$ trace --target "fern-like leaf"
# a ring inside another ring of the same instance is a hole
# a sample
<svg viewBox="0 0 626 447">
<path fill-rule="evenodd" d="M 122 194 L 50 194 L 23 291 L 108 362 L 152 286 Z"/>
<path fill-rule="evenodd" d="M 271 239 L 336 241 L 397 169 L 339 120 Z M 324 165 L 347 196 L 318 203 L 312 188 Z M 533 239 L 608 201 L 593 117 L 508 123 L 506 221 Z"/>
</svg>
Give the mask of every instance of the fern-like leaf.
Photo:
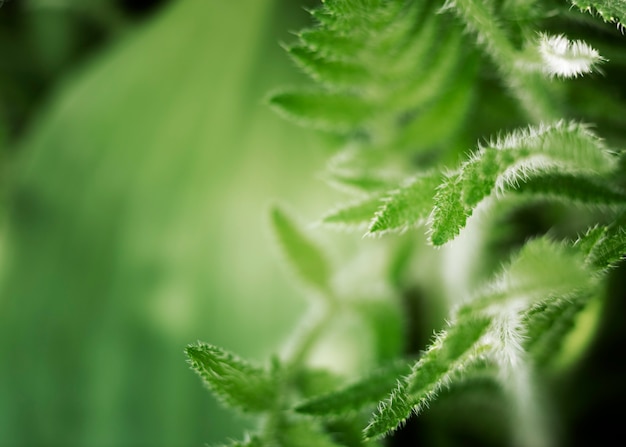
<svg viewBox="0 0 626 447">
<path fill-rule="evenodd" d="M 190 345 L 185 349 L 191 367 L 200 376 L 211 391 L 225 404 L 247 412 L 264 412 L 275 405 L 277 397 L 277 385 L 269 372 L 253 365 L 231 353 L 221 348 L 208 344 L 200 343 L 196 345 Z"/>
</svg>

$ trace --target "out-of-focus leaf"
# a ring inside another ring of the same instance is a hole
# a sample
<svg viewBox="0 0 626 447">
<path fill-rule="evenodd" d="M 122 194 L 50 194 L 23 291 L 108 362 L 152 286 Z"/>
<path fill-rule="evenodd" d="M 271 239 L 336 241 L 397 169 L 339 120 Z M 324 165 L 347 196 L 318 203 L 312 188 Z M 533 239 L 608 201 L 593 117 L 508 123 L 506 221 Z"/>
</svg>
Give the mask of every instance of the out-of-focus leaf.
<svg viewBox="0 0 626 447">
<path fill-rule="evenodd" d="M 374 111 L 373 106 L 362 97 L 350 94 L 324 91 L 286 91 L 273 94 L 269 99 L 269 103 L 282 115 L 299 124 L 310 126 L 317 129 L 344 133 L 363 126 L 367 119 L 371 117 Z"/>
<path fill-rule="evenodd" d="M 278 240 L 289 263 L 299 276 L 301 280 L 326 295 L 330 294 L 331 287 L 330 283 L 331 277 L 331 271 L 327 259 L 320 249 L 297 227 L 295 223 L 284 211 L 277 207 L 274 207 L 271 212 L 272 223 Z"/>
</svg>

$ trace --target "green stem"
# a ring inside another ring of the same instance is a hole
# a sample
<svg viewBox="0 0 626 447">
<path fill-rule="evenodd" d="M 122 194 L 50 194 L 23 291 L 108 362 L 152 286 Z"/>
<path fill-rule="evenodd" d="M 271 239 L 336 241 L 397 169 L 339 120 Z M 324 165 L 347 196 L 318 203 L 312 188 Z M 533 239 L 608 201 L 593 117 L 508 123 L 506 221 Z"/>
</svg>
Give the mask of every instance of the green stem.
<svg viewBox="0 0 626 447">
<path fill-rule="evenodd" d="M 296 370 L 302 366 L 321 335 L 328 326 L 332 320 L 332 317 L 337 306 L 332 304 L 327 304 L 318 314 L 310 315 L 315 311 L 310 311 L 305 317 L 306 321 L 299 325 L 301 332 L 296 335 L 295 342 L 289 353 L 287 362 L 292 370 Z"/>
</svg>

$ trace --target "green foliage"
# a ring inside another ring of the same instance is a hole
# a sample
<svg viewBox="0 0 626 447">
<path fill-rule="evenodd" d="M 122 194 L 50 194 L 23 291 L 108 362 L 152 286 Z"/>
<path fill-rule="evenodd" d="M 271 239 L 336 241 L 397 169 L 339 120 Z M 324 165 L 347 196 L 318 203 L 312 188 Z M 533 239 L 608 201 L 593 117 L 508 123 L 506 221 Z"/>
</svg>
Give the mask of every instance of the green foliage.
<svg viewBox="0 0 626 447">
<path fill-rule="evenodd" d="M 484 333 L 489 323 L 489 319 L 485 318 L 476 319 L 468 318 L 462 323 L 458 323 L 439 335 L 413 368 L 412 373 L 400 383 L 381 404 L 369 424 L 365 429 L 365 436 L 369 438 L 381 436 L 403 424 L 413 409 L 418 413 L 432 400 L 442 388 L 452 381 L 454 375 L 465 369 L 478 359 L 479 352 L 475 348 L 475 344 Z"/>
<path fill-rule="evenodd" d="M 220 348 L 206 344 L 187 346 L 186 352 L 192 368 L 197 372 L 214 394 L 220 397 L 223 402 L 239 409 L 251 412 L 263 412 L 276 405 L 277 393 L 278 388 L 273 377 L 267 372 L 260 368 L 256 367 L 228 352 Z"/>
<path fill-rule="evenodd" d="M 396 384 L 398 377 L 408 374 L 410 370 L 407 360 L 399 360 L 384 366 L 372 372 L 367 376 L 340 389 L 327 394 L 316 396 L 299 404 L 296 408 L 297 412 L 325 417 L 347 414 L 360 410 L 365 406 L 374 404 L 386 397 Z"/>
<path fill-rule="evenodd" d="M 601 1 L 585 0 L 570 0 L 571 3 L 576 6 L 582 11 L 597 14 L 606 22 L 615 22 L 619 27 L 623 26 L 623 22 L 626 17 L 626 4 L 620 0 L 605 0 Z"/>
<path fill-rule="evenodd" d="M 619 105 L 611 98 L 606 113 L 593 111 L 590 105 L 570 100 L 599 79 L 575 86 L 576 78 L 597 72 L 599 64 L 611 64 L 594 48 L 612 48 L 619 35 L 607 34 L 590 44 L 583 40 L 571 40 L 562 33 L 579 31 L 578 24 L 564 8 L 551 9 L 551 2 L 328 0 L 311 12 L 316 25 L 297 33 L 297 43 L 284 46 L 291 59 L 316 85 L 272 93 L 268 102 L 282 115 L 301 125 L 324 131 L 333 152 L 324 178 L 349 198 L 321 217 L 322 226 L 364 232 L 394 251 L 394 241 L 404 244 L 397 257 L 386 254 L 385 294 L 389 302 L 403 298 L 405 320 L 361 309 L 366 301 L 358 287 L 337 293 L 343 266 L 334 273 L 322 254 L 280 209 L 272 210 L 272 219 L 281 247 L 302 281 L 333 298 L 325 303 L 324 314 L 301 332 L 296 349 L 279 361 L 281 391 L 288 397 L 268 410 L 268 421 L 258 436 L 283 446 L 377 445 L 414 417 L 420 417 L 447 392 L 464 404 L 462 390 L 487 381 L 495 385 L 510 420 L 510 438 L 499 443 L 527 447 L 552 446 L 556 441 L 547 416 L 549 407 L 540 400 L 542 381 L 559 370 L 555 367 L 579 321 L 592 302 L 605 299 L 608 273 L 619 267 L 626 250 L 624 215 L 626 201 L 620 144 L 626 141 L 623 131 L 610 126 L 609 112 Z M 416 360 L 394 347 L 381 349 L 367 371 L 353 370 L 346 377 L 321 374 L 310 365 L 311 354 L 336 316 L 344 312 L 360 315 L 376 336 L 368 345 L 371 353 L 399 333 L 407 337 L 406 347 L 418 341 L 410 328 L 419 322 L 437 333 L 432 341 L 421 341 Z M 556 207 L 553 216 L 536 210 L 530 219 L 549 221 L 549 226 L 528 233 L 518 229 L 498 211 L 547 204 Z M 445 307 L 446 323 L 420 320 L 416 307 L 416 289 L 429 296 L 425 300 Z M 621 2 L 572 2 L 582 9 L 593 7 L 609 22 L 623 18 Z M 317 387 L 302 387 L 301 377 L 320 377 Z M 599 116 L 602 126 L 593 131 L 585 116 Z M 604 127 L 615 131 L 610 143 L 601 137 Z M 467 154 L 476 139 L 496 134 Z M 515 240 L 502 243 L 500 234 L 513 234 Z M 451 437 L 432 445 L 456 445 Z M 362 269 L 360 280 L 367 278 L 368 269 Z M 498 82 L 494 82 L 492 66 L 497 69 Z M 381 261 L 371 254 L 369 265 Z"/>
</svg>

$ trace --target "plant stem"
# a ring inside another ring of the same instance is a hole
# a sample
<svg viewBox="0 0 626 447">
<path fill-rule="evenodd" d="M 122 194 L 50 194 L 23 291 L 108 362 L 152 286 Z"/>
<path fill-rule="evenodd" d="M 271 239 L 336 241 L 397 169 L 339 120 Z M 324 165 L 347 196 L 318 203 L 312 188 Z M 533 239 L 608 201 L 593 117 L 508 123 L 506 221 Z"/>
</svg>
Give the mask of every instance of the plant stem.
<svg viewBox="0 0 626 447">
<path fill-rule="evenodd" d="M 294 336 L 294 342 L 288 348 L 287 359 L 286 363 L 295 371 L 303 365 L 319 337 L 326 329 L 332 320 L 332 316 L 337 307 L 335 304 L 325 304 L 322 306 L 309 310 L 302 323 L 298 325 L 300 332 Z"/>
</svg>

